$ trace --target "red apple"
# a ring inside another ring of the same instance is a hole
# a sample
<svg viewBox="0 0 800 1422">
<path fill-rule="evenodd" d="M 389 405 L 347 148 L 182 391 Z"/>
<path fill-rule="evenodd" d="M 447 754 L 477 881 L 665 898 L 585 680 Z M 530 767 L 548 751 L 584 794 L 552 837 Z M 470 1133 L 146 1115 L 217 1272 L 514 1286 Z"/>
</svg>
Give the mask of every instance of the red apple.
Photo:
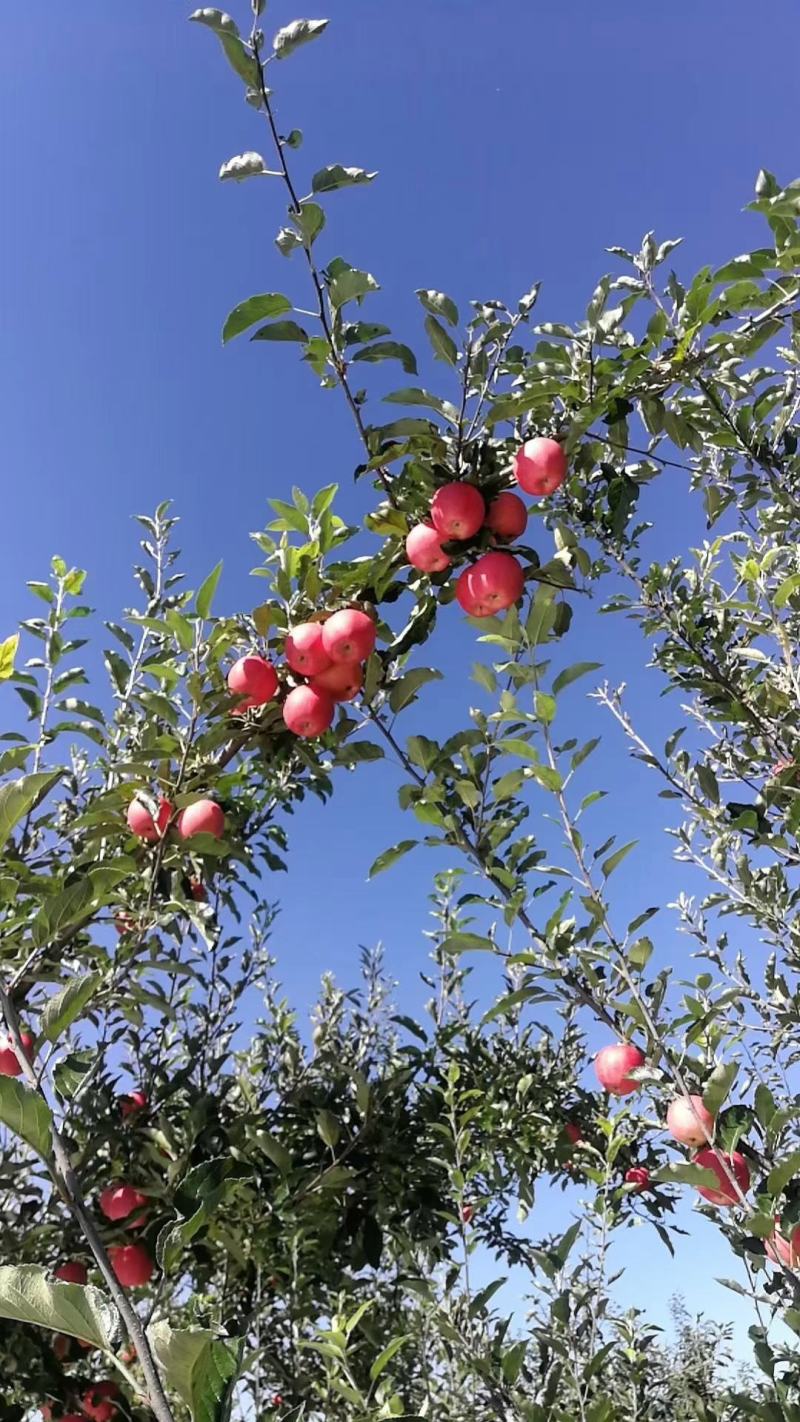
<svg viewBox="0 0 800 1422">
<path fill-rule="evenodd" d="M 52 1349 L 55 1358 L 60 1362 L 65 1361 L 69 1355 L 73 1341 L 71 1337 L 62 1333 L 56 1333 L 53 1338 Z"/>
<path fill-rule="evenodd" d="M 323 625 L 322 635 L 324 649 L 331 661 L 335 663 L 364 662 L 374 649 L 376 638 L 376 628 L 373 619 L 359 609 L 347 608 L 333 614 Z"/>
<path fill-rule="evenodd" d="M 640 1083 L 628 1076 L 629 1072 L 645 1065 L 645 1058 L 642 1052 L 630 1043 L 623 1042 L 604 1047 L 597 1054 L 594 1060 L 594 1069 L 601 1086 L 611 1095 L 625 1096 L 641 1088 Z"/>
<path fill-rule="evenodd" d="M 765 1249 L 768 1257 L 778 1265 L 784 1265 L 792 1269 L 796 1269 L 800 1263 L 800 1224 L 794 1228 L 788 1240 L 779 1230 L 780 1216 L 775 1216 L 775 1223 L 776 1227 L 772 1234 L 765 1242 Z"/>
<path fill-rule="evenodd" d="M 22 1067 L 18 1059 L 11 1036 L 0 1037 L 0 1075 L 16 1077 L 22 1075 Z M 34 1055 L 34 1040 L 28 1032 L 20 1032 L 20 1038 L 25 1055 L 31 1062 Z"/>
<path fill-rule="evenodd" d="M 93 1384 L 84 1394 L 81 1400 L 82 1413 L 93 1422 L 110 1422 L 116 1415 L 117 1409 L 111 1400 L 119 1395 L 119 1388 L 115 1382 L 109 1380 Z"/>
<path fill-rule="evenodd" d="M 138 926 L 134 915 L 127 911 L 121 910 L 115 915 L 114 924 L 117 933 L 122 936 L 136 931 Z"/>
<path fill-rule="evenodd" d="M 536 495 L 549 495 L 559 488 L 563 482 L 567 471 L 567 459 L 562 447 L 556 440 L 543 437 L 537 437 L 525 442 L 518 451 L 513 462 L 513 471 L 518 483 L 526 492 Z"/>
<path fill-rule="evenodd" d="M 715 1150 L 708 1146 L 694 1157 L 694 1163 L 713 1172 L 719 1181 L 719 1189 L 698 1187 L 700 1195 L 714 1205 L 729 1206 L 739 1203 L 739 1198 Z M 746 1192 L 750 1184 L 750 1172 L 744 1157 L 735 1150 L 732 1154 L 725 1154 L 723 1158 L 739 1186 L 742 1192 Z"/>
<path fill-rule="evenodd" d="M 431 519 L 436 531 L 444 540 L 465 540 L 473 537 L 483 525 L 486 509 L 483 497 L 475 486 L 461 481 L 447 484 L 436 491 L 430 506 Z"/>
<path fill-rule="evenodd" d="M 675 1098 L 668 1107 L 666 1120 L 667 1128 L 674 1139 L 684 1145 L 697 1147 L 705 1145 L 714 1132 L 715 1118 L 704 1105 L 701 1096 L 691 1095 L 688 1101 L 681 1097 Z"/>
<path fill-rule="evenodd" d="M 584 1140 L 581 1128 L 574 1123 L 568 1122 L 564 1127 L 564 1134 L 567 1140 L 572 1144 L 577 1144 Z"/>
<path fill-rule="evenodd" d="M 466 1225 L 470 1224 L 474 1216 L 474 1207 L 470 1204 L 466 1203 L 462 1208 L 460 1214 L 461 1221 Z"/>
<path fill-rule="evenodd" d="M 323 624 L 319 622 L 309 622 L 295 627 L 287 636 L 284 650 L 286 661 L 292 671 L 305 676 L 317 675 L 331 665 L 331 660 L 323 646 L 322 634 Z"/>
<path fill-rule="evenodd" d="M 485 526 L 501 539 L 511 539 L 519 537 L 524 533 L 528 520 L 528 512 L 524 503 L 519 497 L 511 492 L 505 491 L 497 495 L 488 506 L 485 522 Z"/>
<path fill-rule="evenodd" d="M 272 1406 L 276 1408 L 280 1408 L 283 1404 L 284 1399 L 283 1399 L 282 1395 L 276 1393 L 272 1399 Z"/>
<path fill-rule="evenodd" d="M 201 833 L 211 834 L 215 839 L 222 839 L 225 829 L 225 816 L 223 810 L 215 801 L 206 798 L 194 802 L 179 813 L 176 824 L 179 835 L 183 840 L 187 840 Z"/>
<path fill-rule="evenodd" d="M 85 1422 L 85 1414 L 63 1414 L 60 1422 Z"/>
<path fill-rule="evenodd" d="M 362 666 L 357 663 L 341 663 L 333 665 L 310 679 L 309 685 L 316 690 L 324 692 L 336 702 L 348 701 L 353 699 L 363 687 L 364 675 Z"/>
<path fill-rule="evenodd" d="M 146 1110 L 149 1104 L 149 1099 L 146 1093 L 142 1089 L 138 1089 L 130 1093 L 119 1096 L 120 1109 L 123 1119 L 141 1111 Z"/>
<path fill-rule="evenodd" d="M 202 880 L 193 877 L 189 882 L 189 893 L 191 898 L 195 901 L 201 903 L 206 903 L 208 899 L 208 893 L 205 885 Z"/>
<path fill-rule="evenodd" d="M 88 1280 L 88 1272 L 86 1266 L 80 1261 L 74 1260 L 65 1262 L 54 1271 L 55 1277 L 62 1282 L 81 1285 L 85 1285 Z"/>
<path fill-rule="evenodd" d="M 769 779 L 776 779 L 784 776 L 787 772 L 796 770 L 796 766 L 794 761 L 790 759 L 779 759 L 771 768 L 769 775 Z"/>
<path fill-rule="evenodd" d="M 490 552 L 480 557 L 474 564 L 463 571 L 456 582 L 456 598 L 467 615 L 480 618 L 493 615 L 509 607 L 521 597 L 524 586 L 524 575 L 521 565 L 509 552 Z"/>
<path fill-rule="evenodd" d="M 235 709 L 237 713 L 242 714 L 249 709 L 266 704 L 273 699 L 278 689 L 278 676 L 272 664 L 261 656 L 249 655 L 239 659 L 228 673 L 227 682 L 229 691 L 240 699 Z"/>
<path fill-rule="evenodd" d="M 115 1274 L 119 1282 L 125 1287 L 142 1287 L 148 1283 L 154 1271 L 154 1261 L 146 1248 L 139 1244 L 110 1247 L 108 1253 Z"/>
<path fill-rule="evenodd" d="M 442 535 L 429 523 L 422 523 L 411 529 L 405 543 L 407 557 L 410 564 L 417 569 L 426 573 L 441 572 L 451 564 L 450 556 L 442 549 Z"/>
<path fill-rule="evenodd" d="M 155 820 L 150 810 L 141 798 L 135 797 L 128 806 L 127 815 L 128 827 L 135 836 L 147 843 L 157 842 L 164 835 L 172 818 L 174 806 L 163 796 L 159 798 L 157 814 Z"/>
<path fill-rule="evenodd" d="M 626 1172 L 624 1177 L 625 1183 L 635 1187 L 630 1193 L 639 1193 L 649 1188 L 650 1178 L 650 1173 L 647 1167 L 638 1166 L 629 1168 Z"/>
<path fill-rule="evenodd" d="M 147 1197 L 143 1195 L 132 1186 L 125 1184 L 118 1184 L 107 1187 L 100 1195 L 98 1203 L 101 1211 L 106 1218 L 113 1221 L 124 1219 L 137 1210 L 148 1203 Z"/>
<path fill-rule="evenodd" d="M 292 690 L 286 698 L 283 708 L 283 718 L 287 728 L 295 734 L 304 738 L 314 738 L 320 735 L 330 727 L 334 714 L 334 702 L 329 693 L 305 684 Z"/>
</svg>

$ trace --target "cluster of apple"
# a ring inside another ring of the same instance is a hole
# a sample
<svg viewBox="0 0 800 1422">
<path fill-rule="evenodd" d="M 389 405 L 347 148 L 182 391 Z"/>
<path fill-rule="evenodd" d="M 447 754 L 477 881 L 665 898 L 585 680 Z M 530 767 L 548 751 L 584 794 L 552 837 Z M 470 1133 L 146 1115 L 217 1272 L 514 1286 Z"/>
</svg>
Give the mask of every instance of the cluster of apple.
<svg viewBox="0 0 800 1422">
<path fill-rule="evenodd" d="M 699 1195 L 715 1206 L 732 1206 L 740 1203 L 740 1196 L 750 1187 L 750 1170 L 741 1152 L 719 1153 L 708 1144 L 714 1133 L 715 1118 L 698 1094 L 687 1098 L 678 1097 L 671 1102 L 667 1110 L 666 1127 L 675 1141 L 696 1150 L 693 1162 L 717 1176 L 718 1188 L 698 1186 Z M 645 1057 L 639 1048 L 627 1041 L 606 1046 L 597 1053 L 594 1063 L 595 1073 L 602 1087 L 611 1095 L 623 1098 L 639 1089 L 641 1084 L 631 1073 L 645 1065 Z M 766 1252 L 773 1261 L 794 1267 L 800 1259 L 800 1225 L 795 1229 L 788 1240 L 778 1230 L 779 1221 L 776 1217 L 774 1232 L 765 1243 Z M 648 1188 L 649 1172 L 643 1167 L 635 1167 L 636 1179 L 631 1181 L 632 1170 L 625 1179 L 641 1188 Z"/>
<path fill-rule="evenodd" d="M 121 1394 L 118 1385 L 112 1379 L 91 1384 L 80 1400 L 81 1413 L 70 1413 L 61 1415 L 59 1422 L 94 1422 L 111 1422 L 118 1415 L 115 1400 Z M 45 1422 L 53 1422 L 52 1406 L 46 1403 L 39 1406 L 39 1410 Z"/>
<path fill-rule="evenodd" d="M 175 808 L 169 800 L 162 796 L 159 801 L 155 817 L 142 798 L 135 796 L 128 806 L 127 815 L 128 827 L 136 837 L 147 843 L 155 843 L 164 837 L 173 824 L 178 835 L 184 842 L 201 833 L 209 834 L 218 839 L 223 838 L 225 827 L 225 814 L 216 802 L 207 798 L 197 800 L 175 815 Z"/>
<path fill-rule="evenodd" d="M 501 492 L 487 505 L 479 489 L 465 481 L 454 481 L 439 488 L 430 503 L 430 519 L 411 529 L 406 540 L 406 553 L 411 566 L 428 574 L 442 572 L 451 565 L 452 557 L 442 545 L 470 540 L 483 529 L 488 529 L 496 541 L 508 542 L 523 535 L 529 514 L 521 498 L 509 491 Z M 524 585 L 524 571 L 518 560 L 508 551 L 492 551 L 483 554 L 461 572 L 455 584 L 456 599 L 467 614 L 478 618 L 491 616 L 509 607 L 521 597 Z M 519 486 L 528 493 L 539 496 L 550 495 L 563 483 L 567 469 L 567 460 L 563 448 L 556 440 L 539 437 L 524 442 L 513 460 L 513 472 Z"/>
</svg>

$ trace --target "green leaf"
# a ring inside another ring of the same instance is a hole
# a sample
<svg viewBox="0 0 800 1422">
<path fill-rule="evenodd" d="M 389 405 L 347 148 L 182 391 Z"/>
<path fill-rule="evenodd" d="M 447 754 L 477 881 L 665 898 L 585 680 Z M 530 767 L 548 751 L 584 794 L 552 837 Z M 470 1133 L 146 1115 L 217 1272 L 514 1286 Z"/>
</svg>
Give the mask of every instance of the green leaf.
<svg viewBox="0 0 800 1422">
<path fill-rule="evenodd" d="M 661 1183 L 681 1183 L 699 1187 L 719 1189 L 720 1183 L 719 1178 L 714 1171 L 690 1162 L 671 1162 L 653 1173 L 651 1178 L 655 1181 Z"/>
<path fill-rule="evenodd" d="M 639 841 L 631 841 L 609 856 L 601 865 L 601 871 L 604 877 L 608 878 L 636 845 Z"/>
<path fill-rule="evenodd" d="M 425 390 L 417 387 L 410 387 L 393 391 L 383 397 L 385 402 L 405 405 L 422 406 L 434 409 L 445 418 L 452 422 L 457 421 L 458 413 L 454 406 Z"/>
<path fill-rule="evenodd" d="M 94 995 L 103 980 L 103 975 L 99 973 L 93 973 L 71 979 L 61 991 L 48 999 L 42 1012 L 40 1022 L 41 1033 L 47 1040 L 54 1041 L 80 1016 L 84 1008 Z"/>
<path fill-rule="evenodd" d="M 378 874 L 389 868 L 412 849 L 416 847 L 419 841 L 412 839 L 400 841 L 397 845 L 386 850 L 376 858 L 369 870 L 368 878 L 373 878 Z"/>
<path fill-rule="evenodd" d="M 302 343 L 308 340 L 308 334 L 295 320 L 279 320 L 261 327 L 250 339 L 254 341 L 293 341 Z"/>
<path fill-rule="evenodd" d="M 20 638 L 19 633 L 14 633 L 0 643 L 0 680 L 8 679 L 13 675 L 16 655 Z"/>
<path fill-rule="evenodd" d="M 451 325 L 457 325 L 459 320 L 458 310 L 454 302 L 443 293 L 433 290 L 418 289 L 416 294 L 424 309 L 432 315 L 444 317 Z"/>
<path fill-rule="evenodd" d="M 0 1081 L 0 1120 L 16 1135 L 25 1141 L 41 1158 L 48 1158 L 51 1148 L 52 1115 L 44 1098 L 36 1091 L 25 1085 L 17 1078 L 1 1076 Z"/>
<path fill-rule="evenodd" d="M 246 47 L 239 34 L 238 28 L 230 15 L 216 8 L 206 7 L 199 9 L 189 16 L 190 21 L 197 22 L 211 29 L 219 38 L 226 56 L 231 66 L 240 78 L 251 88 L 258 88 L 260 83 L 260 74 L 259 67 L 250 51 Z"/>
<path fill-rule="evenodd" d="M 494 953 L 496 951 L 495 944 L 488 938 L 468 932 L 461 932 L 448 936 L 441 945 L 443 951 L 454 955 L 458 955 L 464 952 L 479 951 L 486 951 Z"/>
<path fill-rule="evenodd" d="M 312 178 L 312 192 L 319 193 L 333 191 L 349 186 L 366 184 L 373 181 L 378 172 L 371 172 L 355 167 L 345 167 L 339 164 L 334 164 L 317 171 Z"/>
<path fill-rule="evenodd" d="M 67 1334 L 110 1351 L 119 1329 L 118 1315 L 110 1300 L 97 1288 L 54 1281 L 44 1269 L 34 1265 L 0 1266 L 0 1317 L 27 1323 L 39 1327 Z"/>
<path fill-rule="evenodd" d="M 738 1063 L 733 1061 L 716 1066 L 703 1089 L 703 1103 L 711 1114 L 717 1116 L 729 1094 L 738 1072 Z"/>
<path fill-rule="evenodd" d="M 783 1160 L 774 1166 L 767 1179 L 767 1188 L 770 1195 L 774 1197 L 779 1195 L 787 1184 L 800 1172 L 800 1150 L 796 1150 Z"/>
<path fill-rule="evenodd" d="M 363 348 L 354 354 L 352 358 L 353 362 L 362 361 L 375 363 L 390 359 L 397 359 L 401 364 L 404 371 L 408 374 L 417 375 L 417 365 L 416 358 L 412 350 L 406 345 L 396 341 L 391 340 L 377 342 Z M 384 397 L 390 399 L 393 397 Z"/>
<path fill-rule="evenodd" d="M 773 602 L 774 606 L 779 609 L 785 607 L 790 597 L 791 597 L 800 590 L 800 573 L 796 573 L 786 578 L 779 586 L 774 595 Z"/>
<path fill-rule="evenodd" d="M 553 694 L 557 696 L 563 689 L 581 677 L 600 668 L 602 664 L 591 662 L 581 662 L 572 665 L 557 675 L 553 683 Z"/>
<path fill-rule="evenodd" d="M 61 1058 L 56 1064 L 53 1075 L 55 1090 L 62 1099 L 69 1100 L 73 1097 L 94 1065 L 96 1055 L 94 1050 L 70 1053 Z"/>
<path fill-rule="evenodd" d="M 195 602 L 195 609 L 198 616 L 203 619 L 209 618 L 214 596 L 219 582 L 223 567 L 222 560 L 215 567 L 202 584 L 196 595 Z"/>
<path fill-rule="evenodd" d="M 341 1134 L 341 1128 L 335 1116 L 329 1110 L 322 1110 L 317 1113 L 316 1122 L 317 1131 L 323 1141 L 330 1149 L 334 1150 Z"/>
<path fill-rule="evenodd" d="M 427 315 L 424 324 L 436 358 L 444 361 L 452 366 L 456 366 L 458 355 L 457 348 L 452 338 L 436 318 L 432 315 Z"/>
<path fill-rule="evenodd" d="M 556 712 L 556 702 L 554 697 L 548 694 L 541 692 L 536 692 L 534 698 L 535 713 L 538 719 L 545 724 L 550 724 L 554 719 Z"/>
<path fill-rule="evenodd" d="M 281 315 L 291 309 L 291 303 L 287 297 L 278 293 L 263 293 L 249 298 L 235 307 L 228 316 L 223 327 L 222 342 L 226 344 L 258 321 Z"/>
<path fill-rule="evenodd" d="M 226 1422 L 231 1387 L 239 1369 L 242 1348 L 241 1339 L 222 1337 L 207 1329 L 174 1330 L 165 1322 L 158 1322 L 147 1331 L 159 1364 L 163 1369 L 168 1387 L 175 1390 L 189 1409 L 194 1422 Z"/>
<path fill-rule="evenodd" d="M 266 164 L 261 154 L 254 151 L 249 151 L 233 156 L 221 165 L 218 176 L 221 181 L 232 181 L 241 182 L 253 176 L 263 176 L 267 174 Z"/>
<path fill-rule="evenodd" d="M 301 204 L 299 212 L 292 212 L 291 216 L 300 234 L 305 247 L 310 248 L 317 237 L 324 228 L 326 219 L 324 211 L 321 206 L 310 201 L 306 201 Z"/>
<path fill-rule="evenodd" d="M 442 680 L 442 673 L 436 669 L 419 667 L 411 670 L 392 684 L 389 694 L 389 702 L 391 710 L 396 713 L 411 704 L 416 698 L 417 693 L 422 686 L 434 680 Z"/>
<path fill-rule="evenodd" d="M 63 772 L 59 770 L 34 772 L 15 781 L 0 787 L 0 847 L 5 844 L 18 822 L 38 804 L 61 777 Z"/>
<path fill-rule="evenodd" d="M 97 890 L 90 877 L 77 880 L 67 888 L 45 898 L 32 926 L 32 935 L 37 946 L 44 945 L 86 916 L 87 909 L 97 896 Z"/>
<path fill-rule="evenodd" d="M 337 273 L 330 283 L 329 292 L 331 302 L 336 310 L 349 301 L 360 298 L 369 293 L 379 289 L 379 284 L 371 274 L 351 267 L 347 267 Z"/>
<path fill-rule="evenodd" d="M 323 33 L 329 23 L 328 19 L 314 20 L 300 19 L 292 22 L 278 31 L 273 40 L 273 49 L 277 59 L 283 59 L 289 56 L 298 48 L 314 39 Z"/>
<path fill-rule="evenodd" d="M 370 1379 L 373 1383 L 379 1378 L 391 1360 L 410 1338 L 412 1335 L 403 1335 L 392 1340 L 373 1362 L 370 1368 Z"/>
</svg>

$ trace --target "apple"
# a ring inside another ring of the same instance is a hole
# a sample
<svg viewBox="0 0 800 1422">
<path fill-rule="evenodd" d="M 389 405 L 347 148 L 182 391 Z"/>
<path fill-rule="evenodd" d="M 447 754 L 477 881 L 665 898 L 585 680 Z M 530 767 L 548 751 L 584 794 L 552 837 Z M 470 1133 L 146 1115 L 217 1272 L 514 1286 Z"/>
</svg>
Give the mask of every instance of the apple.
<svg viewBox="0 0 800 1422">
<path fill-rule="evenodd" d="M 602 1048 L 596 1055 L 594 1061 L 594 1069 L 601 1086 L 611 1095 L 625 1096 L 641 1088 L 640 1083 L 629 1077 L 628 1072 L 645 1065 L 645 1058 L 642 1052 L 631 1043 L 622 1042 Z"/>
<path fill-rule="evenodd" d="M 319 622 L 310 622 L 299 625 L 290 631 L 286 638 L 284 652 L 287 663 L 291 670 L 301 675 L 308 676 L 316 675 L 330 666 L 331 660 L 323 646 L 322 634 L 323 624 Z"/>
<path fill-rule="evenodd" d="M 359 609 L 346 608 L 335 613 L 323 624 L 322 635 L 324 649 L 330 660 L 335 663 L 364 662 L 374 649 L 376 638 L 376 627 L 372 618 Z"/>
<path fill-rule="evenodd" d="M 276 1408 L 280 1408 L 283 1404 L 284 1399 L 281 1394 L 276 1393 L 272 1399 L 272 1406 Z"/>
<path fill-rule="evenodd" d="M 483 497 L 475 486 L 458 480 L 445 485 L 437 490 L 430 505 L 430 516 L 435 529 L 442 539 L 459 541 L 472 538 L 483 525 L 486 509 Z"/>
<path fill-rule="evenodd" d="M 638 1166 L 634 1166 L 627 1170 L 624 1177 L 625 1183 L 630 1185 L 635 1188 L 630 1193 L 639 1193 L 649 1188 L 650 1180 L 650 1173 L 648 1167 Z"/>
<path fill-rule="evenodd" d="M 54 1271 L 55 1277 L 62 1282 L 81 1285 L 86 1285 L 88 1278 L 88 1272 L 86 1267 L 81 1261 L 73 1260 L 62 1264 Z"/>
<path fill-rule="evenodd" d="M 513 462 L 513 471 L 519 485 L 528 493 L 535 495 L 549 495 L 559 488 L 563 482 L 567 471 L 567 459 L 562 447 L 556 440 L 544 437 L 537 437 L 525 442 L 518 451 Z"/>
<path fill-rule="evenodd" d="M 72 1338 L 62 1333 L 56 1333 L 53 1338 L 52 1349 L 54 1356 L 59 1362 L 63 1362 L 68 1358 L 72 1344 Z"/>
<path fill-rule="evenodd" d="M 23 1070 L 16 1053 L 11 1036 L 9 1036 L 0 1037 L 0 1075 L 14 1077 L 20 1076 Z M 25 1056 L 32 1062 L 34 1054 L 34 1039 L 29 1033 L 22 1031 L 19 1036 Z"/>
<path fill-rule="evenodd" d="M 191 898 L 195 901 L 201 903 L 206 903 L 208 899 L 208 893 L 205 885 L 201 879 L 197 878 L 192 878 L 189 882 L 189 893 Z"/>
<path fill-rule="evenodd" d="M 769 775 L 769 779 L 776 779 L 781 777 L 790 771 L 795 771 L 796 767 L 795 762 L 790 759 L 779 759 L 771 768 Z"/>
<path fill-rule="evenodd" d="M 432 524 L 426 522 L 413 527 L 407 536 L 405 544 L 406 552 L 409 563 L 418 570 L 427 573 L 441 572 L 450 566 L 451 560 L 449 556 L 442 548 L 442 536 Z"/>
<path fill-rule="evenodd" d="M 569 1121 L 564 1127 L 564 1135 L 571 1144 L 577 1144 L 583 1141 L 583 1135 L 579 1126 Z"/>
<path fill-rule="evenodd" d="M 223 838 L 225 827 L 225 816 L 221 807 L 213 800 L 206 798 L 194 802 L 179 813 L 176 824 L 178 833 L 183 840 L 189 839 L 200 833 L 207 833 L 218 839 Z"/>
<path fill-rule="evenodd" d="M 463 609 L 468 615 L 479 618 L 490 616 L 509 607 L 521 597 L 524 586 L 524 575 L 521 565 L 509 552 L 491 552 L 481 556 L 474 564 L 463 571 L 456 582 L 456 598 Z"/>
<path fill-rule="evenodd" d="M 63 1414 L 60 1422 L 85 1422 L 85 1414 Z"/>
<path fill-rule="evenodd" d="M 719 1181 L 719 1189 L 698 1187 L 700 1195 L 714 1205 L 729 1206 L 739 1204 L 739 1198 L 715 1150 L 708 1146 L 694 1157 L 694 1163 L 713 1172 Z M 750 1172 L 744 1157 L 735 1150 L 732 1154 L 725 1154 L 723 1158 L 743 1193 L 750 1187 Z"/>
<path fill-rule="evenodd" d="M 145 1247 L 139 1244 L 110 1247 L 108 1253 L 117 1280 L 125 1287 L 142 1287 L 148 1283 L 153 1274 L 155 1265 L 151 1255 Z"/>
<path fill-rule="evenodd" d="M 795 1270 L 800 1262 L 800 1224 L 794 1228 L 788 1240 L 779 1230 L 780 1216 L 775 1216 L 775 1223 L 776 1227 L 772 1234 L 765 1242 L 765 1248 L 767 1256 L 778 1265 L 783 1265 Z"/>
<path fill-rule="evenodd" d="M 115 1381 L 109 1380 L 91 1385 L 81 1398 L 81 1407 L 84 1417 L 90 1418 L 92 1422 L 110 1422 L 116 1415 L 117 1409 L 111 1400 L 119 1395 L 119 1389 Z"/>
<path fill-rule="evenodd" d="M 497 495 L 489 504 L 484 525 L 500 539 L 511 539 L 519 537 L 524 533 L 528 520 L 528 512 L 523 501 L 512 492 L 504 491 Z"/>
<path fill-rule="evenodd" d="M 124 1219 L 148 1203 L 148 1199 L 133 1187 L 126 1184 L 118 1184 L 107 1187 L 100 1195 L 98 1203 L 101 1211 L 106 1218 L 113 1221 Z"/>
<path fill-rule="evenodd" d="M 239 715 L 252 708 L 266 704 L 275 697 L 279 684 L 277 674 L 272 664 L 261 656 L 249 655 L 239 659 L 229 671 L 227 681 L 229 691 L 240 699 L 235 709 Z"/>
<path fill-rule="evenodd" d="M 364 678 L 363 669 L 358 663 L 340 663 L 333 665 L 310 679 L 309 685 L 316 690 L 324 692 L 331 697 L 334 702 L 350 701 L 362 690 Z"/>
<path fill-rule="evenodd" d="M 147 843 L 157 842 L 165 834 L 173 815 L 174 807 L 163 795 L 159 800 L 155 821 L 150 810 L 141 798 L 135 797 L 129 804 L 126 816 L 128 827 L 135 836 Z"/>
<path fill-rule="evenodd" d="M 466 1225 L 470 1224 L 474 1216 L 474 1207 L 470 1204 L 465 1204 L 462 1208 L 460 1214 L 461 1221 Z"/>
<path fill-rule="evenodd" d="M 329 693 L 309 685 L 302 685 L 292 690 L 286 698 L 283 708 L 283 719 L 288 729 L 298 736 L 305 738 L 314 738 L 324 733 L 331 725 L 335 709 L 333 699 Z"/>
<path fill-rule="evenodd" d="M 142 1089 L 138 1089 L 130 1093 L 121 1095 L 119 1098 L 121 1113 L 124 1119 L 145 1109 L 146 1110 L 149 1104 L 149 1099 L 146 1093 Z"/>
<path fill-rule="evenodd" d="M 138 927 L 137 921 L 133 914 L 125 910 L 121 910 L 114 916 L 114 925 L 119 937 L 136 931 Z"/>
<path fill-rule="evenodd" d="M 681 1097 L 675 1098 L 668 1107 L 666 1119 L 667 1128 L 674 1139 L 683 1145 L 699 1147 L 707 1144 L 714 1132 L 715 1118 L 704 1105 L 701 1096 L 693 1095 L 687 1100 Z"/>
</svg>

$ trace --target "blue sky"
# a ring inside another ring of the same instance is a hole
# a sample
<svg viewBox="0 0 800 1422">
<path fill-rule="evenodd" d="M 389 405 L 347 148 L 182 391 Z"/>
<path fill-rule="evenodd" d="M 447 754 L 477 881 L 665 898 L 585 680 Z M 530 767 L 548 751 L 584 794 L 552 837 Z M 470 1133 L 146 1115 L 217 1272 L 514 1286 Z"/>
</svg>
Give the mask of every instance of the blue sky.
<svg viewBox="0 0 800 1422">
<path fill-rule="evenodd" d="M 359 453 L 341 400 L 319 389 L 292 349 L 219 344 L 226 311 L 254 291 L 281 290 L 305 298 L 300 265 L 284 263 L 271 242 L 283 216 L 282 194 L 268 183 L 218 184 L 216 170 L 231 154 L 262 146 L 263 136 L 212 36 L 184 22 L 189 8 L 170 0 L 109 7 L 107 0 L 81 0 L 81 7 L 18 7 L 7 20 L 0 58 L 0 181 L 7 205 L 0 237 L 3 514 L 6 538 L 0 574 L 4 634 L 29 610 L 23 580 L 42 576 L 54 550 L 90 570 L 89 598 L 107 616 L 131 599 L 132 514 L 174 498 L 191 582 L 225 558 L 220 604 L 229 611 L 259 600 L 248 533 L 266 522 L 266 498 L 338 480 L 347 513 L 356 518 L 368 508 L 371 491 L 350 481 Z M 346 0 L 325 38 L 278 69 L 276 102 L 282 127 L 303 127 L 302 173 L 334 161 L 381 171 L 372 188 L 332 196 L 324 256 L 339 253 L 374 272 L 383 287 L 369 311 L 422 351 L 415 287 L 511 300 L 542 278 L 541 319 L 574 319 L 607 265 L 604 246 L 636 244 L 646 229 L 687 239 L 677 258 L 683 273 L 758 244 L 757 220 L 741 213 L 762 164 L 787 180 L 797 175 L 797 105 L 788 76 L 775 78 L 775 48 L 754 34 L 752 4 L 657 7 L 572 0 L 404 0 Z M 394 772 L 382 765 L 341 780 L 333 807 L 296 818 L 290 875 L 267 889 L 284 904 L 276 944 L 288 992 L 308 1003 L 324 967 L 354 979 L 358 944 L 382 940 L 405 1003 L 421 1000 L 416 975 L 425 964 L 424 924 L 432 865 L 412 859 L 367 887 L 365 873 L 376 851 L 413 830 L 393 807 Z M 602 763 L 586 780 L 614 790 L 611 814 L 643 843 L 620 873 L 619 921 L 686 884 L 659 826 L 655 786 L 626 760 L 610 725 Z M 623 1245 L 623 1298 L 642 1298 L 642 1279 L 656 1269 L 663 1294 L 682 1286 L 691 1305 L 733 1317 L 740 1302 L 706 1282 L 734 1268 L 708 1225 L 698 1222 L 695 1247 L 672 1270 L 657 1241 Z M 597 656 L 612 681 L 627 680 L 645 732 L 659 738 L 676 722 L 642 663 L 638 634 L 582 611 L 565 657 Z M 416 715 L 428 726 L 461 724 L 472 700 L 463 669 L 473 636 L 453 619 L 439 636 L 434 653 L 448 674 Z M 683 476 L 672 470 L 652 497 L 658 551 L 680 548 L 700 533 L 674 492 Z M 781 37 L 781 52 L 793 54 L 799 37 L 795 0 L 766 0 L 757 33 Z M 565 717 L 587 735 L 601 714 L 576 691 Z M 666 914 L 657 946 L 667 962 L 685 960 Z M 271 30 L 298 13 L 275 2 L 264 19 Z M 442 367 L 424 373 L 448 393 Z M 542 1225 L 557 1217 L 545 1202 Z"/>
</svg>

